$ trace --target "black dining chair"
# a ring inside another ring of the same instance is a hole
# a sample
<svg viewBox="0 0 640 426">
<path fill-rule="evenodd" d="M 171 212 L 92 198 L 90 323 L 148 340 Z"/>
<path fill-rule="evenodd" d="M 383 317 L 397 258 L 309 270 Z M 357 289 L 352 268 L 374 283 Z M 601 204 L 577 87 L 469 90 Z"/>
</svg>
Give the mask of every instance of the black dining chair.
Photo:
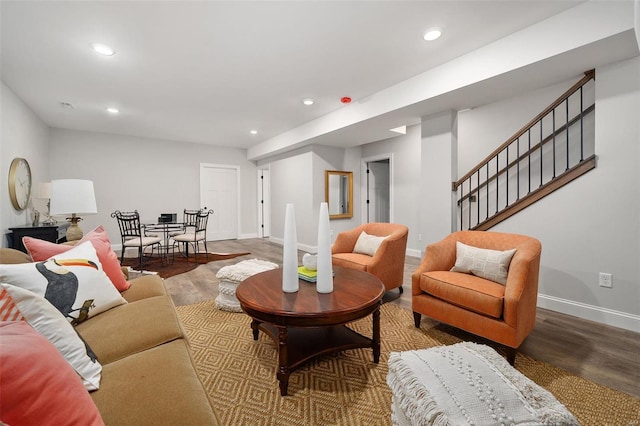
<svg viewBox="0 0 640 426">
<path fill-rule="evenodd" d="M 122 212 L 117 210 L 111 214 L 111 217 L 116 218 L 119 226 L 122 243 L 122 252 L 120 262 L 123 263 L 126 248 L 138 248 L 139 269 L 142 270 L 144 250 L 148 247 L 151 247 L 153 253 L 154 246 L 159 249 L 162 241 L 161 238 L 155 235 L 145 235 L 145 226 L 141 224 L 139 214 L 137 210 L 130 212 Z"/>
<path fill-rule="evenodd" d="M 189 257 L 189 245 L 193 244 L 194 260 L 197 264 L 197 256 L 200 251 L 200 243 L 203 243 L 205 253 L 208 259 L 208 253 L 206 237 L 206 233 L 209 215 L 213 213 L 213 210 L 207 210 L 206 207 L 197 211 L 195 215 L 191 216 L 187 219 L 187 210 L 185 210 L 185 224 L 189 223 L 187 226 L 187 231 L 185 233 L 173 236 L 173 239 L 177 242 L 182 244 L 184 248 L 184 253 L 187 258 Z M 194 222 L 187 222 L 187 220 L 192 221 Z"/>
<path fill-rule="evenodd" d="M 199 211 L 206 210 L 206 206 L 202 209 L 184 209 L 183 214 L 182 229 L 175 231 L 171 232 L 170 235 L 172 237 L 179 235 L 190 233 L 194 233 L 196 225 L 196 217 Z"/>
</svg>

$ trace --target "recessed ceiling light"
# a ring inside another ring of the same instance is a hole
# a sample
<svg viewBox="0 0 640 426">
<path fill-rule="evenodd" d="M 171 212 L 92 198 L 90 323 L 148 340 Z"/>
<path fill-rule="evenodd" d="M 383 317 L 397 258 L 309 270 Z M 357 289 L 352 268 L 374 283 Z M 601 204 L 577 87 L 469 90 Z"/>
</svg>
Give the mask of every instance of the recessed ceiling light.
<svg viewBox="0 0 640 426">
<path fill-rule="evenodd" d="M 441 37 L 442 33 L 442 29 L 438 28 L 431 28 L 425 32 L 423 36 L 424 40 L 428 41 L 432 41 L 437 39 Z"/>
<path fill-rule="evenodd" d="M 309 106 L 314 104 L 314 100 L 309 98 L 305 99 L 304 98 L 303 103 L 304 105 Z"/>
<path fill-rule="evenodd" d="M 258 132 L 257 130 L 250 130 L 250 132 L 252 135 L 256 135 Z"/>
<path fill-rule="evenodd" d="M 115 114 L 119 113 L 119 109 L 111 107 L 107 108 L 106 107 L 106 111 L 110 113 Z"/>
<path fill-rule="evenodd" d="M 115 50 L 112 48 L 106 45 L 98 43 L 92 43 L 92 48 L 98 53 L 102 55 L 109 56 L 111 56 L 115 54 Z"/>
</svg>

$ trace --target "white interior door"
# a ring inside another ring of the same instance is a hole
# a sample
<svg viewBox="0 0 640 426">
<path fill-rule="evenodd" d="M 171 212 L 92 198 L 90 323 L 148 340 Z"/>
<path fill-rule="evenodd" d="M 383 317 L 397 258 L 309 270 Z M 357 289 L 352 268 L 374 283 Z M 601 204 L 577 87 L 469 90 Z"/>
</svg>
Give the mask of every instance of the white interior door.
<svg viewBox="0 0 640 426">
<path fill-rule="evenodd" d="M 214 212 L 209 218 L 207 230 L 207 240 L 211 241 L 232 239 L 236 239 L 238 235 L 238 216 L 239 168 L 234 166 L 207 164 L 201 164 L 200 171 L 201 205 L 213 210 Z"/>
<path fill-rule="evenodd" d="M 261 169 L 257 171 L 258 175 L 257 179 L 258 197 L 258 236 L 263 238 L 270 236 L 270 190 L 269 169 Z"/>
</svg>

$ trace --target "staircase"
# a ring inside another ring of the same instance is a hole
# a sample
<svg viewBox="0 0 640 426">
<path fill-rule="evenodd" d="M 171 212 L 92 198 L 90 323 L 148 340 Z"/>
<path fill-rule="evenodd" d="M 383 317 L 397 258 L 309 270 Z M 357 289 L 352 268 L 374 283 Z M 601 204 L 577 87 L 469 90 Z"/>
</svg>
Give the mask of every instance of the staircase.
<svg viewBox="0 0 640 426">
<path fill-rule="evenodd" d="M 591 70 L 580 80 L 477 165 L 457 181 L 452 183 L 452 189 L 456 194 L 460 230 L 487 230 L 596 167 L 595 144 L 595 71 Z"/>
</svg>

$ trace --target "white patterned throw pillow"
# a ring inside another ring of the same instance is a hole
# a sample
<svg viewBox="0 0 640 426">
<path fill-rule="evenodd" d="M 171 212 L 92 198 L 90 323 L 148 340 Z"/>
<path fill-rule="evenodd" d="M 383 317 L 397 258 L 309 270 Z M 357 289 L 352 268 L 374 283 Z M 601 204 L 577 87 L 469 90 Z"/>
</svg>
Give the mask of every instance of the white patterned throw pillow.
<svg viewBox="0 0 640 426">
<path fill-rule="evenodd" d="M 89 391 L 97 390 L 100 384 L 102 367 L 92 350 L 84 341 L 69 322 L 45 299 L 30 291 L 8 284 L 0 283 L 0 321 L 25 321 L 39 333 L 52 343 L 81 378 L 85 388 Z"/>
<path fill-rule="evenodd" d="M 376 236 L 367 234 L 365 231 L 362 231 L 357 241 L 353 250 L 354 253 L 366 254 L 373 257 L 384 239 L 387 237 L 383 236 Z"/>
<path fill-rule="evenodd" d="M 54 256 L 43 262 L 16 264 L 6 264 L 0 265 L 0 281 L 6 283 L 29 290 L 46 299 L 66 317 L 74 325 L 113 307 L 127 303 L 114 286 L 103 270 L 95 249 L 91 242 L 85 242 L 66 252 Z"/>
<path fill-rule="evenodd" d="M 456 242 L 456 248 L 457 252 L 455 264 L 451 271 L 456 272 L 467 273 L 496 282 L 505 286 L 506 284 L 509 266 L 512 258 L 516 251 L 516 249 L 501 251 L 479 248 L 466 245 L 460 242 Z"/>
</svg>

